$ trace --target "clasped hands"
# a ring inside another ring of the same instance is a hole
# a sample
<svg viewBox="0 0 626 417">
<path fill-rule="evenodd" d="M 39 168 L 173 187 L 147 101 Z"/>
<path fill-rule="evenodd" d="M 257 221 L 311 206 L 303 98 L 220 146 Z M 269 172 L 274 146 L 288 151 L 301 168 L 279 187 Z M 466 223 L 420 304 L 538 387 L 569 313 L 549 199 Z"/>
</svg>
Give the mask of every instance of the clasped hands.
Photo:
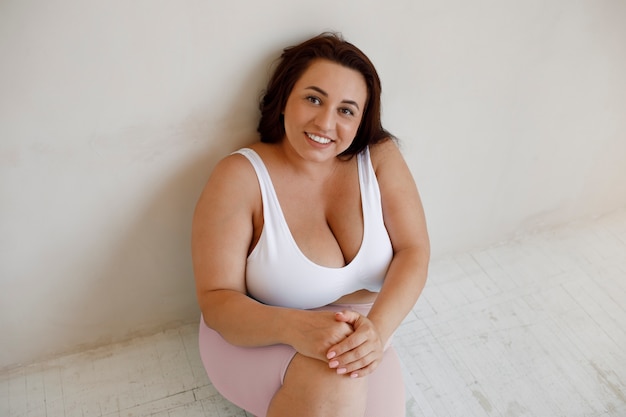
<svg viewBox="0 0 626 417">
<path fill-rule="evenodd" d="M 363 377 L 372 373 L 381 362 L 384 351 L 384 344 L 373 322 L 366 317 L 354 311 L 348 310 L 334 313 L 330 312 L 314 312 L 306 326 L 300 328 L 300 341 L 299 346 L 294 346 L 298 352 L 307 356 L 326 361 L 331 369 L 335 369 L 338 375 L 344 375 L 354 378 Z"/>
<path fill-rule="evenodd" d="M 340 312 L 335 313 L 335 319 L 340 322 L 346 323 L 351 325 L 354 332 L 347 337 L 341 342 L 330 348 L 326 356 L 329 361 L 329 367 L 337 370 L 337 374 L 343 374 L 348 375 L 353 378 L 362 377 L 371 374 L 379 364 L 382 359 L 384 351 L 384 345 L 373 323 L 366 317 L 354 311 L 349 310 L 345 310 Z"/>
</svg>

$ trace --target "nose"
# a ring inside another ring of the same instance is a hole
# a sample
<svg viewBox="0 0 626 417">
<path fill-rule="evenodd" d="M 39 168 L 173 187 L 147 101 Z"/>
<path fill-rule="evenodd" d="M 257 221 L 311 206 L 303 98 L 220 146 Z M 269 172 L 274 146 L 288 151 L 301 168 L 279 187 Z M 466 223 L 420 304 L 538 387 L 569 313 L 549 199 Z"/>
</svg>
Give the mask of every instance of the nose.
<svg viewBox="0 0 626 417">
<path fill-rule="evenodd" d="M 317 127 L 325 131 L 332 130 L 335 122 L 335 116 L 333 111 L 329 108 L 320 109 L 316 116 L 315 121 Z"/>
</svg>

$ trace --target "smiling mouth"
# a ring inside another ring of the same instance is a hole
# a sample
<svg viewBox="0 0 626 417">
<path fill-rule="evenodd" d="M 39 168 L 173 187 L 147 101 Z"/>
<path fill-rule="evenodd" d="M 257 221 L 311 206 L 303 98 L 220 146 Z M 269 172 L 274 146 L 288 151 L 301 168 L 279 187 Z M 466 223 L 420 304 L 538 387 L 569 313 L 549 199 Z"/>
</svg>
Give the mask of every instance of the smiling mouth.
<svg viewBox="0 0 626 417">
<path fill-rule="evenodd" d="M 331 139 L 315 135 L 310 133 L 306 133 L 306 134 L 309 138 L 315 142 L 322 144 L 327 144 L 333 141 Z"/>
</svg>

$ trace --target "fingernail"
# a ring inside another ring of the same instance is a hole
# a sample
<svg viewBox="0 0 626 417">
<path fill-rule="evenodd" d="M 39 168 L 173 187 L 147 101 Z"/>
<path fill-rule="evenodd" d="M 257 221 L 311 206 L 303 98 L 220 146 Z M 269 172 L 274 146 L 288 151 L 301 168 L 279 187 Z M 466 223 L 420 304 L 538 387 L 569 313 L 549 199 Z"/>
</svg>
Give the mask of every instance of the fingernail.
<svg viewBox="0 0 626 417">
<path fill-rule="evenodd" d="M 329 367 L 332 368 L 336 368 L 339 364 L 339 362 L 337 361 L 333 361 L 329 363 Z"/>
<path fill-rule="evenodd" d="M 352 378 L 358 378 L 358 374 L 357 373 L 353 373 L 349 376 Z"/>
<path fill-rule="evenodd" d="M 341 368 L 337 370 L 337 374 L 345 374 L 347 371 L 347 369 L 345 368 Z"/>
<path fill-rule="evenodd" d="M 336 355 L 336 354 L 334 351 L 327 354 L 327 359 L 331 359 L 335 357 Z"/>
</svg>

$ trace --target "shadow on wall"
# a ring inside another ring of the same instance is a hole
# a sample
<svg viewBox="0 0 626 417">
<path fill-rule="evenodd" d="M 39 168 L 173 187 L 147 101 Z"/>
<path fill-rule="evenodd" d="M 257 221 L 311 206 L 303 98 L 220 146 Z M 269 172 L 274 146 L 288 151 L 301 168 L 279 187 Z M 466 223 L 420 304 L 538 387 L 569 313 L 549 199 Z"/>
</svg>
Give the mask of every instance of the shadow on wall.
<svg viewBox="0 0 626 417">
<path fill-rule="evenodd" d="M 175 142 L 184 144 L 182 163 L 176 164 L 180 169 L 156 187 L 151 197 L 146 200 L 124 232 L 115 237 L 109 257 L 102 257 L 101 270 L 95 271 L 86 294 L 76 294 L 74 300 L 70 300 L 72 310 L 81 314 L 72 325 L 64 324 L 63 330 L 71 334 L 81 334 L 81 340 L 70 345 L 69 337 L 64 351 L 89 348 L 152 333 L 199 320 L 199 311 L 196 300 L 190 250 L 192 215 L 198 198 L 215 164 L 231 152 L 257 139 L 258 103 L 268 77 L 270 66 L 277 56 L 273 54 L 252 68 L 244 80 L 234 80 L 228 84 L 238 87 L 233 93 L 229 103 L 220 102 L 221 111 L 215 111 L 213 98 L 207 96 L 204 110 L 198 111 L 172 130 Z M 128 210 L 128 202 L 121 201 L 120 210 Z"/>
</svg>

